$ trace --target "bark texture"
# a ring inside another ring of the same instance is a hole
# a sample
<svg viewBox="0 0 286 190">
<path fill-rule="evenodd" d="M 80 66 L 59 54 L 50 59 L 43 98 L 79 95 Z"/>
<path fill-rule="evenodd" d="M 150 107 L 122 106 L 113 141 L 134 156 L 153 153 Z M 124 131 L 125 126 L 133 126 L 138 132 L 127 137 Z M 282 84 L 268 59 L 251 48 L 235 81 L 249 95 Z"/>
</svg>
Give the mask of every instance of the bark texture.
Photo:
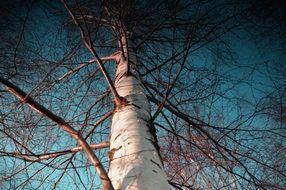
<svg viewBox="0 0 286 190">
<path fill-rule="evenodd" d="M 135 71 L 136 59 L 134 52 L 129 48 L 129 53 L 127 50 L 127 44 L 123 37 L 122 42 L 124 52 L 118 60 L 115 82 L 115 87 L 118 93 L 123 99 L 122 104 L 117 107 L 112 119 L 111 135 L 110 142 L 110 153 L 109 157 L 110 161 L 110 166 L 108 174 L 115 189 L 126 190 L 151 190 L 158 189 L 163 190 L 170 189 L 156 145 L 156 139 L 154 135 L 154 127 L 150 121 L 150 105 L 140 81 Z M 128 62 L 131 63 L 128 69 Z"/>
</svg>

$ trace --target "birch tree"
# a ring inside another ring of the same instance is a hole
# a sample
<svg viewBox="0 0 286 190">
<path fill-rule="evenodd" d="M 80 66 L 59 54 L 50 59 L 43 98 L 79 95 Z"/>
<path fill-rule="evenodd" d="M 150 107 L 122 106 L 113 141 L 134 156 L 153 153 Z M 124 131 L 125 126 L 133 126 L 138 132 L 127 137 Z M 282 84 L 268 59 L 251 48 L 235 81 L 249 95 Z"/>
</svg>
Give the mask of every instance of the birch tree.
<svg viewBox="0 0 286 190">
<path fill-rule="evenodd" d="M 275 66 L 271 56 L 253 60 L 249 64 L 239 57 L 244 46 L 240 44 L 244 40 L 251 22 L 257 14 L 254 4 L 234 0 L 218 1 L 160 1 L 105 0 L 101 1 L 68 1 L 62 0 L 57 2 L 33 1 L 10 3 L 1 3 L 1 21 L 0 86 L 1 109 L 0 116 L 0 184 L 5 189 L 130 189 L 138 190 L 167 189 L 285 189 L 285 136 L 284 109 L 278 109 L 280 114 L 271 115 L 266 103 L 273 95 L 279 94 L 280 106 L 284 108 L 284 95 L 278 93 L 285 83 L 283 73 L 286 67 L 280 66 L 280 70 L 268 69 Z M 244 55 L 250 57 L 259 51 L 255 50 L 250 55 Z M 270 61 L 266 64 L 262 64 L 266 59 Z M 245 42 L 247 46 L 251 46 L 250 42 Z"/>
</svg>

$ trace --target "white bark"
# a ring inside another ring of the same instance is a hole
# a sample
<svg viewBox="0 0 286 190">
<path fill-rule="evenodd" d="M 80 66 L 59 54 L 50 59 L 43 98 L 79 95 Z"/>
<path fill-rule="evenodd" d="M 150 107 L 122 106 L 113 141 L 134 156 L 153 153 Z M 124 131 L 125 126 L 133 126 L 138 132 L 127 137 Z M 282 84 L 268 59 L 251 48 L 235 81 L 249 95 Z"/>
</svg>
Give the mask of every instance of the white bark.
<svg viewBox="0 0 286 190">
<path fill-rule="evenodd" d="M 158 152 L 154 145 L 155 140 L 153 135 L 150 132 L 151 127 L 149 122 L 150 120 L 150 106 L 140 82 L 136 77 L 135 72 L 131 69 L 132 75 L 126 75 L 127 69 L 127 59 L 123 59 L 122 55 L 118 62 L 115 83 L 115 87 L 119 95 L 127 100 L 127 104 L 117 108 L 113 116 L 112 121 L 110 144 L 110 153 L 109 157 L 110 161 L 110 166 L 108 174 L 115 189 L 119 190 L 152 190 L 156 189 L 161 190 L 165 190 L 170 189 L 164 169 Z M 133 52 L 129 52 L 129 61 L 136 64 L 136 59 Z M 126 47 L 124 47 L 125 51 L 126 53 Z"/>
</svg>

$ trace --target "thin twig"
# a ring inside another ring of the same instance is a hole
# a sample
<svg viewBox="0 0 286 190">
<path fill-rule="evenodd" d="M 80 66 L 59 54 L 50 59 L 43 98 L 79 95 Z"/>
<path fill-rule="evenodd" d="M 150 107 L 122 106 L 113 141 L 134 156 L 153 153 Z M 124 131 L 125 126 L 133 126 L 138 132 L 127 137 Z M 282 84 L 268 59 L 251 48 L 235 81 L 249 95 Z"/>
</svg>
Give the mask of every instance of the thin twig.
<svg viewBox="0 0 286 190">
<path fill-rule="evenodd" d="M 1 77 L 0 78 L 0 83 L 2 83 L 5 87 L 6 85 L 7 90 L 15 96 L 21 101 L 26 104 L 32 109 L 36 111 L 42 115 L 47 117 L 49 118 L 56 123 L 72 137 L 77 141 L 77 142 L 83 149 L 85 151 L 88 158 L 94 166 L 102 182 L 103 186 L 104 189 L 109 190 L 114 190 L 114 189 L 108 176 L 107 173 L 97 157 L 90 146 L 82 136 L 82 135 L 66 122 L 65 123 L 64 119 L 56 115 L 52 112 L 40 104 L 36 101 L 30 96 L 16 86 L 5 79 Z"/>
<path fill-rule="evenodd" d="M 86 48 L 90 51 L 98 65 L 107 82 L 109 86 L 114 97 L 116 103 L 121 103 L 121 99 L 118 93 L 115 88 L 111 79 L 103 64 L 102 60 L 100 58 L 97 54 L 93 46 L 92 46 L 90 37 L 88 31 L 88 39 L 86 36 L 85 32 L 83 28 L 79 23 L 75 17 L 71 10 L 67 4 L 65 0 L 62 0 L 62 2 L 70 15 L 76 26 L 78 26 L 78 27 L 80 31 L 81 38 Z"/>
<path fill-rule="evenodd" d="M 0 156 L 9 156 L 18 157 L 24 159 L 24 160 L 32 162 L 46 160 L 60 156 L 64 155 L 81 151 L 83 151 L 83 147 L 79 146 L 76 147 L 59 151 L 42 154 L 37 154 L 39 155 L 33 154 L 23 154 L 19 152 L 9 152 L 1 153 L 0 151 Z M 98 149 L 105 148 L 109 147 L 109 142 L 102 142 L 97 144 L 92 144 L 89 146 L 93 149 Z"/>
</svg>

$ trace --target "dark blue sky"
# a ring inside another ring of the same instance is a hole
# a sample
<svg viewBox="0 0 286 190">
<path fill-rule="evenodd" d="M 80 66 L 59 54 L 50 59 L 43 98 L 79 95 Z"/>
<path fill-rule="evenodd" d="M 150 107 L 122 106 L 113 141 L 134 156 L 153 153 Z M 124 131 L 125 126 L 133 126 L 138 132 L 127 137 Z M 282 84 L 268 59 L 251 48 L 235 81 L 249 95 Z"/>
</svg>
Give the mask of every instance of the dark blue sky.
<svg viewBox="0 0 286 190">
<path fill-rule="evenodd" d="M 272 0 L 246 0 L 244 6 L 253 5 L 251 9 L 246 14 L 250 14 L 245 23 L 217 39 L 214 43 L 196 50 L 187 58 L 188 63 L 180 78 L 180 88 L 174 88 L 171 101 L 181 100 L 187 102 L 176 107 L 205 122 L 228 131 L 238 128 L 242 130 L 230 135 L 243 145 L 255 148 L 262 154 L 277 146 L 270 141 L 286 146 L 285 138 L 277 137 L 268 138 L 268 133 L 264 136 L 254 130 L 259 130 L 278 128 L 285 132 L 286 82 L 286 47 L 286 26 L 285 1 Z M 0 1 L 0 75 L 13 78 L 11 80 L 25 91 L 29 92 L 45 105 L 78 127 L 81 127 L 88 107 L 92 105 L 97 98 L 104 94 L 107 87 L 95 65 L 90 65 L 69 79 L 50 87 L 51 83 L 71 69 L 90 59 L 90 54 L 80 44 L 79 32 L 68 19 L 67 15 L 61 3 L 57 1 L 53 4 L 49 1 Z M 52 128 L 47 136 L 43 136 L 48 130 L 40 125 L 53 126 L 50 122 L 39 120 L 39 134 L 37 143 L 44 138 L 53 138 L 52 132 L 56 133 L 59 137 L 55 143 L 51 143 L 49 150 L 74 145 L 73 141 L 67 140 L 67 136 L 59 132 L 57 128 Z M 30 119 L 35 117 L 22 105 L 9 99 L 0 105 L 1 114 L 10 111 L 21 121 L 25 120 L 25 115 L 18 116 L 18 112 L 31 114 Z M 166 89 L 155 81 L 159 79 L 168 79 L 170 73 L 174 79 L 177 69 L 177 65 L 170 69 L 167 63 L 162 69 L 162 73 L 155 71 L 157 78 L 153 79 L 148 72 L 144 78 L 164 93 Z M 114 106 L 109 96 L 91 114 L 90 124 L 96 120 L 105 109 Z M 0 170 L 2 176 L 14 167 L 12 161 L 5 162 L 0 160 Z M 92 179 L 87 173 L 95 174 L 93 170 L 78 170 L 85 183 L 99 181 Z M 75 181 L 67 174 L 60 184 L 66 188 Z M 108 128 L 109 122 L 100 129 L 103 135 L 100 140 L 108 138 Z M 52 168 L 49 172 L 51 180 L 58 179 L 62 171 L 53 172 Z M 157 55 L 145 46 L 138 58 L 144 58 L 144 49 L 157 59 Z M 114 75 L 114 63 L 107 63 L 106 66 L 109 72 Z M 45 149 L 45 145 L 39 144 L 31 144 L 37 151 Z M 233 148 L 237 144 L 227 138 L 226 146 Z M 79 155 L 75 164 L 86 164 L 85 160 Z M 29 168 L 31 173 L 42 166 L 37 163 L 34 168 Z M 166 54 L 173 51 L 154 46 Z M 161 115 L 157 121 L 169 126 Z M 14 164 L 20 166 L 27 164 L 18 160 Z M 21 72 L 14 75 L 16 65 Z M 153 113 L 157 109 L 156 105 L 152 103 Z M 216 137 L 224 141 L 224 135 Z M 1 171 L 2 167 L 8 165 L 5 171 Z M 12 151 L 13 147 L 9 145 L 7 149 Z M 35 186 L 42 185 L 37 182 L 33 182 Z M 106 156 L 106 152 L 102 152 L 101 157 Z M 148 67 L 152 68 L 154 66 L 149 62 Z M 65 58 L 70 52 L 72 57 Z M 173 115 L 166 111 L 171 119 Z M 147 72 L 142 66 L 142 73 Z M 217 130 L 209 129 L 216 134 Z M 14 103 L 16 107 L 8 107 Z M 72 48 L 77 46 L 74 53 Z M 237 172 L 244 172 L 238 168 Z M 203 27 L 201 35 L 205 32 Z M 47 10 L 47 5 L 52 9 Z M 61 61 L 66 64 L 60 65 Z M 169 69 L 174 72 L 168 73 Z M 230 8 L 226 12 L 231 12 Z M 65 160 L 61 159 L 58 163 Z"/>
</svg>

